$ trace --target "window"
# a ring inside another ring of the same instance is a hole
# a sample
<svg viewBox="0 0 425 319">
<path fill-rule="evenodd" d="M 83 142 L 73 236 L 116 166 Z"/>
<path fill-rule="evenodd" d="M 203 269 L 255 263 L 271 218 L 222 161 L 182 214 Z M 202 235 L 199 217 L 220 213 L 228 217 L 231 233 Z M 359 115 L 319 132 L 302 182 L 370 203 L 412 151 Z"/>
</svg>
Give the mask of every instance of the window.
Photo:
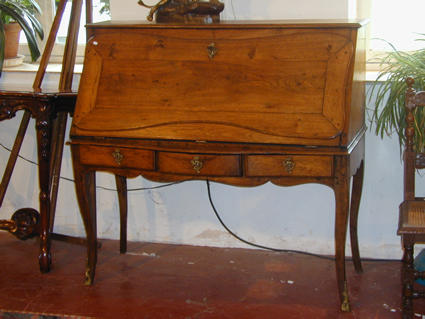
<svg viewBox="0 0 425 319">
<path fill-rule="evenodd" d="M 370 41 L 369 45 L 367 70 L 372 72 L 381 70 L 380 60 L 384 53 L 392 50 L 390 43 L 398 50 L 403 51 L 411 51 L 423 48 L 425 47 L 425 41 L 415 41 L 420 38 L 425 39 L 425 29 L 424 15 L 425 13 L 425 0 L 407 0 L 403 1 L 395 0 L 370 0 L 370 15 L 371 19 L 370 26 Z"/>
<path fill-rule="evenodd" d="M 399 50 L 409 51 L 418 49 L 424 47 L 424 43 L 420 41 L 414 41 L 420 37 L 420 33 L 425 34 L 425 0 L 371 0 L 371 49 L 375 51 L 387 51 L 391 49 L 386 42 L 378 39 L 383 39 L 393 44 Z"/>
<path fill-rule="evenodd" d="M 62 62 L 64 47 L 68 30 L 68 27 L 71 11 L 72 0 L 68 0 L 65 9 L 58 32 L 55 45 L 50 60 L 51 63 L 58 63 Z M 57 5 L 59 1 L 57 0 L 37 0 L 42 10 L 42 14 L 39 19 L 44 28 L 45 36 L 44 40 L 40 42 L 40 51 L 43 51 L 55 14 Z M 84 52 L 84 45 L 86 41 L 85 24 L 86 19 L 85 10 L 85 3 L 83 3 L 78 41 L 77 56 L 77 63 L 82 63 Z M 108 8 L 109 0 L 92 0 L 93 4 L 93 21 L 96 22 L 102 21 L 110 19 L 109 12 L 103 8 Z M 28 57 L 29 53 L 26 43 L 26 38 L 22 32 L 20 40 L 21 45 L 20 52 L 24 53 Z"/>
<path fill-rule="evenodd" d="M 416 41 L 414 40 L 421 37 L 420 33 L 425 34 L 425 24 L 424 20 L 425 8 L 425 0 L 356 0 L 359 11 L 359 15 L 363 17 L 370 16 L 371 20 L 370 27 L 369 62 L 369 67 L 372 71 L 377 65 L 373 66 L 374 55 L 384 52 L 392 49 L 383 39 L 395 45 L 398 50 L 412 50 L 423 48 L 425 44 L 424 41 Z M 51 62 L 61 62 L 71 7 L 71 1 L 68 1 L 66 11 L 62 21 L 57 40 L 57 44 L 52 55 Z M 46 35 L 45 41 L 55 14 L 55 4 L 59 0 L 38 0 L 43 12 L 41 18 Z M 93 0 L 94 22 L 110 19 L 109 14 L 100 10 L 106 5 L 108 6 L 110 0 Z M 77 54 L 80 58 L 76 61 L 81 63 L 84 50 L 85 36 L 85 12 L 83 3 L 82 21 L 80 25 L 79 40 L 80 45 Z M 29 49 L 25 48 L 25 37 L 21 34 L 22 49 L 19 51 L 27 55 Z M 230 1 L 222 0 L 228 5 Z M 43 43 L 40 48 L 43 49 Z M 355 0 L 350 0 L 350 3 Z"/>
</svg>

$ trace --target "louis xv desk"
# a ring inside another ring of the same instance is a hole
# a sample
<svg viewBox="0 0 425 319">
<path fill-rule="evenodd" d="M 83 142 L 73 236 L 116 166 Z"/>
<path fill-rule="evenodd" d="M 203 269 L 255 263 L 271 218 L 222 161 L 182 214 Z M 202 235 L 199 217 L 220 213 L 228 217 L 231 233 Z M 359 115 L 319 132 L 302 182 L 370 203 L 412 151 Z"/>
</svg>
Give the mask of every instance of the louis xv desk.
<svg viewBox="0 0 425 319">
<path fill-rule="evenodd" d="M 107 171 L 123 178 L 140 176 L 160 182 L 194 179 L 209 180 L 239 186 L 254 186 L 269 182 L 283 186 L 310 183 L 323 183 L 334 190 L 336 203 L 335 238 L 336 273 L 342 311 L 350 311 L 345 270 L 345 246 L 348 218 L 350 222 L 353 259 L 357 271 L 362 272 L 357 240 L 357 219 L 363 176 L 364 148 L 364 40 L 363 23 L 359 21 L 268 21 L 224 22 L 208 25 L 175 25 L 138 22 L 112 22 L 88 25 L 90 35 L 71 132 L 71 146 L 78 199 L 88 238 L 88 259 L 86 283 L 93 283 L 97 256 L 95 185 L 95 171 Z M 350 211 L 351 176 L 354 176 Z"/>
</svg>

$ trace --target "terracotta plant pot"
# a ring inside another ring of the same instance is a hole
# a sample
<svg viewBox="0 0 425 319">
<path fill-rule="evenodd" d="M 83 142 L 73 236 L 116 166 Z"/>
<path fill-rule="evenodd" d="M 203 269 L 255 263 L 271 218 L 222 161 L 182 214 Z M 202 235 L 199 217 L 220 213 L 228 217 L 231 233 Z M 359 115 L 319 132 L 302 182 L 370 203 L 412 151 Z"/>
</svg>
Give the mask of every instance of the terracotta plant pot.
<svg viewBox="0 0 425 319">
<path fill-rule="evenodd" d="M 17 23 L 9 23 L 11 24 L 6 24 L 4 25 L 5 33 L 5 59 L 9 59 L 14 58 L 18 56 L 19 38 L 21 29 L 20 25 Z"/>
</svg>

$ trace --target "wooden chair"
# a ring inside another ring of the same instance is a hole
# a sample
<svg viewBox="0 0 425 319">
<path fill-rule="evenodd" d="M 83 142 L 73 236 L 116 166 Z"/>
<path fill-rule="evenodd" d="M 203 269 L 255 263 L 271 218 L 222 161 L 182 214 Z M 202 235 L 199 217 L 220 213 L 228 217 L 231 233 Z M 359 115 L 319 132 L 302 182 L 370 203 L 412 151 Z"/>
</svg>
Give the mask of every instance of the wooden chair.
<svg viewBox="0 0 425 319">
<path fill-rule="evenodd" d="M 33 91 L 0 91 L 0 121 L 13 118 L 18 110 L 25 110 L 20 125 L 0 186 L 0 207 L 1 207 L 28 125 L 30 118 L 34 117 L 36 121 L 39 171 L 40 199 L 40 214 L 35 209 L 27 208 L 21 209 L 14 213 L 11 220 L 0 220 L 0 230 L 7 230 L 21 239 L 25 239 L 34 235 L 40 235 L 40 251 L 39 260 L 41 272 L 49 272 L 51 263 L 50 240 L 52 236 L 59 182 L 59 176 L 64 145 L 65 133 L 68 112 L 72 114 L 77 94 L 72 91 L 72 85 L 77 46 L 77 41 L 83 2 L 83 0 L 72 0 L 71 13 L 58 88 L 56 92 L 42 92 L 41 86 L 65 9 L 67 0 L 60 0 L 45 48 L 43 52 L 33 85 Z M 92 22 L 92 1 L 86 1 L 86 23 Z M 58 240 L 69 236 L 58 235 Z"/>
<path fill-rule="evenodd" d="M 33 85 L 33 92 L 18 92 L 0 91 L 0 121 L 14 117 L 16 112 L 23 108 L 24 112 L 21 122 L 5 171 L 0 183 L 0 206 L 1 208 L 31 116 L 37 120 L 37 129 L 44 128 L 43 132 L 37 134 L 40 194 L 40 213 L 31 208 L 20 209 L 13 214 L 11 220 L 0 220 L 0 230 L 8 231 L 20 239 L 24 239 L 38 235 L 40 239 L 40 251 L 39 260 L 41 272 L 49 272 L 51 264 L 50 240 L 54 239 L 81 244 L 86 244 L 85 240 L 68 235 L 56 234 L 53 230 L 65 136 L 68 114 L 73 114 L 77 92 L 72 92 L 72 85 L 76 55 L 78 34 L 83 4 L 83 0 L 73 0 L 62 64 L 60 78 L 57 91 L 48 93 L 42 92 L 41 86 L 56 38 L 57 34 L 68 0 L 60 0 L 57 10 Z M 127 241 L 127 186 L 125 177 L 116 176 L 116 181 L 120 210 L 121 229 L 120 234 L 120 252 L 125 254 Z M 87 24 L 91 23 L 93 18 L 93 10 L 92 1 L 85 1 L 86 19 Z"/>
<path fill-rule="evenodd" d="M 405 148 L 403 156 L 404 164 L 404 200 L 400 206 L 398 233 L 401 237 L 404 253 L 402 263 L 401 277 L 402 281 L 402 304 L 403 318 L 413 318 L 413 299 L 421 298 L 425 298 L 425 288 L 423 291 L 414 287 L 415 280 L 419 278 L 425 279 L 425 272 L 415 271 L 414 264 L 414 244 L 425 242 L 425 197 L 415 197 L 415 170 L 425 168 L 425 154 L 416 151 L 414 145 L 414 137 L 415 133 L 414 124 L 414 113 L 417 107 L 425 107 L 425 91 L 416 92 L 413 88 L 414 81 L 411 77 L 406 80 L 408 87 L 406 92 L 405 103 L 406 111 Z"/>
</svg>

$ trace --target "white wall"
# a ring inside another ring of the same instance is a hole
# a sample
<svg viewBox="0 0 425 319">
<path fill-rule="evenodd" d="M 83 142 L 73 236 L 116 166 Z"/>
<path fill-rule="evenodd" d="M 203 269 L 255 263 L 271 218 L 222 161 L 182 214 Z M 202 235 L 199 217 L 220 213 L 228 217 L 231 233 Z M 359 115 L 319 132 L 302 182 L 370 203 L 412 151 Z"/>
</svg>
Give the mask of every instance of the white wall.
<svg viewBox="0 0 425 319">
<path fill-rule="evenodd" d="M 212 191 L 215 204 L 228 226 L 241 236 L 255 243 L 277 248 L 294 249 L 326 254 L 333 254 L 334 195 L 331 189 L 325 186 L 313 184 L 284 188 L 268 184 L 254 188 L 241 188 L 212 184 Z M 145 191 L 129 192 L 129 240 L 163 242 L 226 247 L 247 247 L 226 233 L 216 219 L 209 204 L 205 182 L 189 182 L 165 188 Z M 401 254 L 399 239 L 396 235 L 398 205 L 402 197 L 402 171 L 397 138 L 388 138 L 382 141 L 369 130 L 366 137 L 366 161 L 364 191 L 360 209 L 359 224 L 360 253 L 365 257 L 399 258 Z M 233 6 L 237 18 L 291 18 L 300 16 L 304 18 L 343 18 L 348 16 L 348 5 L 343 5 L 341 0 L 300 0 L 295 3 L 287 0 L 263 1 L 233 0 Z M 19 160 L 3 205 L 0 211 L 0 218 L 8 218 L 16 209 L 28 206 L 38 207 L 37 171 L 33 164 Z M 61 181 L 55 228 L 56 232 L 75 235 L 85 235 L 76 202 L 73 182 Z M 119 231 L 118 206 L 115 192 L 98 189 L 98 235 L 103 238 L 118 238 Z M 111 6 L 116 19 L 145 17 L 147 10 L 138 7 L 135 0 L 113 0 Z M 17 118 L 0 124 L 0 142 L 11 147 L 19 122 Z M 31 85 L 33 79 L 27 74 L 7 72 L 0 78 L 0 88 L 10 87 L 17 83 Z M 36 159 L 34 126 L 30 125 L 29 133 L 25 139 L 22 155 L 32 160 Z M 72 178 L 72 168 L 69 150 L 66 146 L 61 175 Z M 97 174 L 97 185 L 115 188 L 113 177 L 107 174 Z M 140 178 L 129 180 L 129 188 L 149 187 L 159 185 Z M 9 153 L 0 148 L 0 167 L 4 167 Z M 226 15 L 233 17 L 232 6 L 226 0 Z M 49 79 L 49 84 L 55 83 L 54 74 Z"/>
<path fill-rule="evenodd" d="M 291 0 L 221 0 L 225 5 L 225 9 L 222 14 L 222 19 L 293 19 L 291 18 L 306 19 L 325 18 L 330 19 L 351 18 L 355 17 L 356 4 L 356 0 L 299 0 L 295 1 Z M 126 20 L 143 19 L 147 16 L 148 10 L 138 5 L 136 0 L 111 0 L 111 4 L 112 18 L 116 20 Z M 160 0 L 145 0 L 144 3 L 152 5 Z"/>
</svg>

